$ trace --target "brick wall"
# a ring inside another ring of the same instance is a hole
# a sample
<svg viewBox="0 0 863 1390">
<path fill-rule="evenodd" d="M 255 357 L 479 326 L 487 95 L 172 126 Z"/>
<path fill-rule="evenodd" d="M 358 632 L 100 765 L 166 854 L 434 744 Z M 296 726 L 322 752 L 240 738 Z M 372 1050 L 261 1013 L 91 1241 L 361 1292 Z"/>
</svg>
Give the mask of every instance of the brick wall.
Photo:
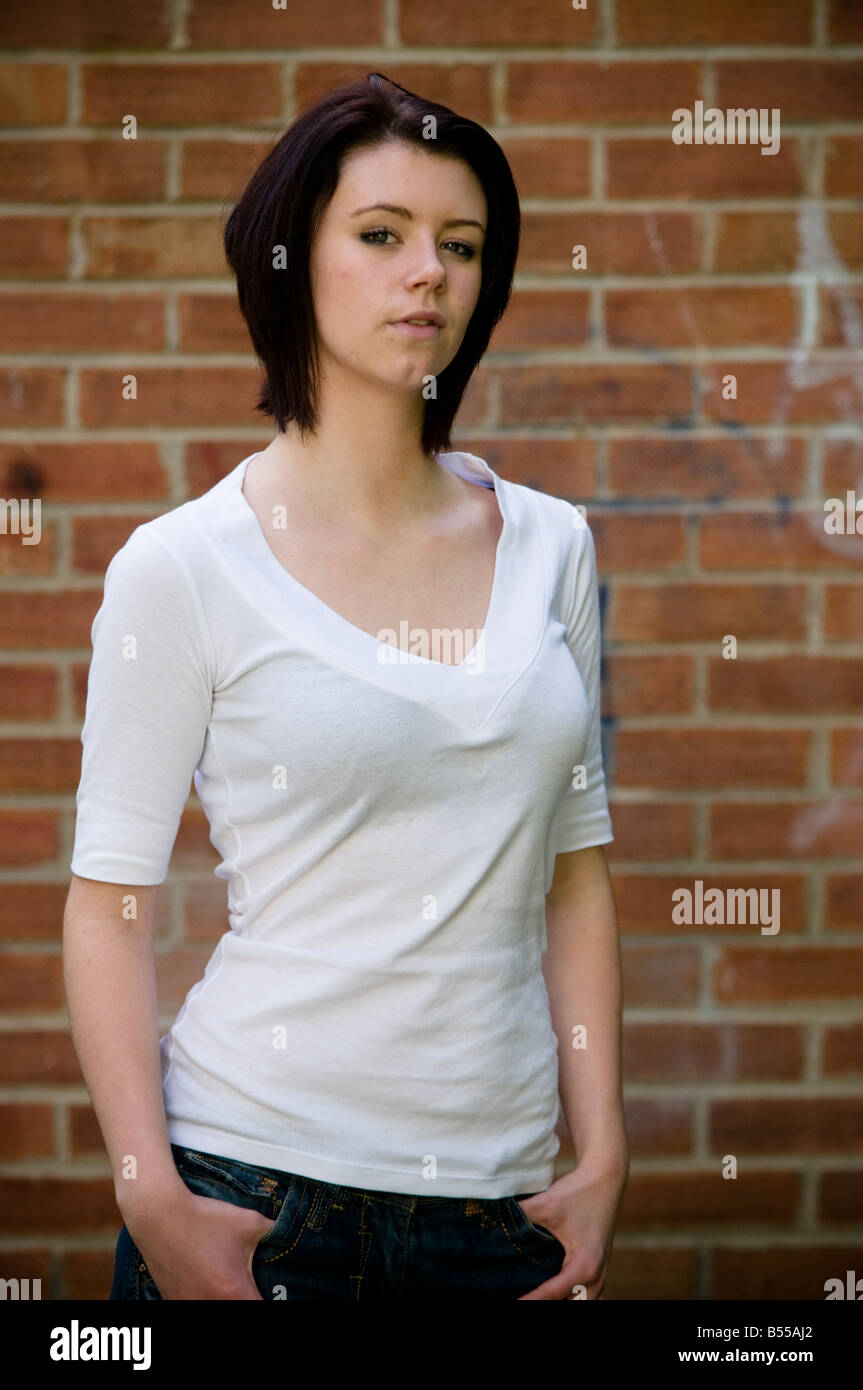
<svg viewBox="0 0 863 1390">
<path fill-rule="evenodd" d="M 823 1280 L 863 1266 L 863 719 L 863 538 L 826 535 L 824 500 L 863 490 L 863 7 L 855 0 L 590 0 L 584 12 L 551 1 L 333 0 L 283 11 L 233 0 L 72 5 L 50 0 L 4 14 L 0 83 L 0 494 L 43 501 L 41 544 L 0 535 L 0 934 L 3 953 L 0 1064 L 0 1274 L 42 1278 L 46 1297 L 106 1297 L 118 1220 L 106 1158 L 68 1035 L 60 959 L 92 621 L 109 559 L 138 523 L 204 490 L 272 435 L 251 409 L 258 377 L 221 254 L 221 218 L 273 136 L 317 94 L 374 68 L 487 124 L 508 154 L 523 199 L 525 233 L 513 303 L 469 389 L 454 438 L 506 476 L 584 503 L 596 540 L 604 603 L 606 755 L 616 842 L 610 847 L 626 962 L 625 1083 L 633 1161 L 606 1298 L 823 1298 Z M 225 910 L 201 809 L 190 796 L 159 910 L 159 980 L 165 1027 L 203 968 Z M 781 931 L 673 923 L 671 893 L 700 879 L 706 887 L 781 889 Z M 766 158 L 754 144 L 675 145 L 671 111 L 696 103 L 781 110 L 781 149 Z M 123 400 L 120 377 L 135 372 L 139 398 Z M 737 1157 L 738 1179 L 722 1178 L 724 1155 Z M 137 141 L 120 135 L 129 113 L 138 121 Z M 586 247 L 587 268 L 573 269 L 573 246 Z"/>
</svg>

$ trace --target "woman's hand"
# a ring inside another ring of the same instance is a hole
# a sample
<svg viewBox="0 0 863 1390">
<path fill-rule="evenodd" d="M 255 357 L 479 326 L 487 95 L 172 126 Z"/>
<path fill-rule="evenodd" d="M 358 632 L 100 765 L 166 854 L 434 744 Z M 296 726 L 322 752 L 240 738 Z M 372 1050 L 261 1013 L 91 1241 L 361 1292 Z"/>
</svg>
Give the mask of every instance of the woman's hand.
<svg viewBox="0 0 863 1390">
<path fill-rule="evenodd" d="M 622 1168 L 619 1164 L 601 1170 L 594 1166 L 578 1165 L 543 1191 L 518 1203 L 529 1220 L 550 1230 L 565 1247 L 566 1255 L 560 1272 L 518 1300 L 587 1298 L 593 1300 L 602 1297 L 619 1212 L 628 1178 L 628 1160 Z"/>
<path fill-rule="evenodd" d="M 262 1298 L 252 1275 L 252 1262 L 256 1247 L 275 1223 L 259 1212 L 217 1199 L 196 1195 L 184 1186 L 167 1200 L 148 1202 L 146 1213 L 139 1204 L 134 1213 L 124 1213 L 124 1220 L 134 1243 L 138 1246 L 163 1300 L 258 1300 Z"/>
</svg>

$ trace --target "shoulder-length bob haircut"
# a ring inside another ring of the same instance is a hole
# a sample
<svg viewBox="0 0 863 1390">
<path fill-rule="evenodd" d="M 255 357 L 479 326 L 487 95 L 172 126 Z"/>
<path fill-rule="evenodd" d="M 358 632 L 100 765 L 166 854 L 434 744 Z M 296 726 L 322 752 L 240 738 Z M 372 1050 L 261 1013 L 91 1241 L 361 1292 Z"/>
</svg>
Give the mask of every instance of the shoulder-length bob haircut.
<svg viewBox="0 0 863 1390">
<path fill-rule="evenodd" d="M 293 420 L 302 435 L 314 432 L 319 422 L 318 346 L 309 267 L 311 246 L 322 215 L 337 187 L 342 160 L 348 152 L 398 140 L 446 158 L 463 160 L 473 171 L 483 188 L 487 204 L 487 231 L 481 254 L 481 286 L 478 301 L 457 354 L 436 379 L 436 399 L 426 399 L 421 445 L 427 455 L 449 450 L 451 425 L 471 375 L 509 301 L 521 230 L 518 193 L 507 159 L 497 142 L 481 125 L 406 89 L 377 72 L 328 93 L 296 120 L 264 157 L 228 217 L 224 231 L 225 254 L 237 281 L 239 305 L 266 376 L 255 409 L 275 419 L 280 432 Z M 286 248 L 280 266 L 274 266 L 276 247 Z"/>
</svg>

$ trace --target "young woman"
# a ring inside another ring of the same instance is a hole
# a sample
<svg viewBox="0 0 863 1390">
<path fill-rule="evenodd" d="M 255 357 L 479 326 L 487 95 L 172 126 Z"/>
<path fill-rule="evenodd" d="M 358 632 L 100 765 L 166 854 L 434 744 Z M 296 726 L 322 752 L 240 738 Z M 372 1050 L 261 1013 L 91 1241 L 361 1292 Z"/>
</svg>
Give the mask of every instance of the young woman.
<svg viewBox="0 0 863 1390">
<path fill-rule="evenodd" d="M 620 1079 L 620 966 L 616 916 L 603 845 L 612 840 L 600 746 L 598 593 L 591 531 L 570 503 L 502 479 L 478 456 L 447 450 L 453 416 L 510 295 L 520 233 L 518 195 L 502 150 L 483 128 L 374 74 L 330 94 L 299 118 L 264 159 L 226 223 L 225 242 L 242 309 L 267 378 L 257 407 L 275 419 L 279 433 L 203 495 L 138 527 L 110 562 L 93 636 L 71 882 L 64 923 L 66 983 L 75 1043 L 110 1157 L 121 1215 L 112 1299 L 600 1298 L 628 1168 Z M 155 910 L 192 777 L 228 889 L 228 928 L 168 1034 L 159 1041 L 153 946 Z M 553 1181 L 561 1103 L 577 1156 L 575 1168 Z"/>
</svg>

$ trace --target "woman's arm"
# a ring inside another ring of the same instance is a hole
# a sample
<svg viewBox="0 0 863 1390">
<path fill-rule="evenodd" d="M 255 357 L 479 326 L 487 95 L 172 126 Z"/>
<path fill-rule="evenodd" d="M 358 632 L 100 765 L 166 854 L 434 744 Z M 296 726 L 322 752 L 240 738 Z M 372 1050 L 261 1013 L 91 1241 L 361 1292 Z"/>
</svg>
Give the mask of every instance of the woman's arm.
<svg viewBox="0 0 863 1390">
<path fill-rule="evenodd" d="M 559 1046 L 559 1085 L 561 1104 L 580 1168 L 625 1175 L 628 1169 L 628 1145 L 624 1127 L 621 1064 L 622 1040 L 622 989 L 620 948 L 616 910 L 604 846 L 597 846 L 557 855 L 551 889 L 546 899 L 547 948 L 542 964 L 553 1023 Z"/>
<path fill-rule="evenodd" d="M 151 1200 L 167 1198 L 185 1188 L 173 1161 L 163 1105 L 153 936 L 158 886 L 120 885 L 73 876 L 64 913 L 64 976 L 73 1040 L 111 1162 L 117 1204 L 124 1216 Z M 130 904 L 134 904 L 136 919 L 126 916 Z"/>
<path fill-rule="evenodd" d="M 74 1043 L 111 1162 L 117 1203 L 130 1234 L 141 1250 L 163 1299 L 261 1299 L 251 1273 L 255 1246 L 272 1223 L 260 1212 L 195 1194 L 183 1182 L 172 1155 L 163 1100 L 153 937 L 158 886 L 120 885 L 73 876 L 64 913 L 64 977 Z M 136 917 L 125 915 L 133 904 Z"/>
<path fill-rule="evenodd" d="M 560 1272 L 527 1294 L 524 1299 L 601 1298 L 629 1168 L 628 1143 L 624 1126 L 621 1068 L 622 997 L 621 966 L 616 913 L 604 847 L 594 846 L 557 855 L 551 888 L 546 899 L 547 948 L 542 962 L 553 1027 L 558 1040 L 560 1099 L 576 1155 L 576 1166 L 543 1191 L 521 1202 L 527 1218 L 550 1229 L 563 1244 L 567 1255 Z"/>
</svg>

